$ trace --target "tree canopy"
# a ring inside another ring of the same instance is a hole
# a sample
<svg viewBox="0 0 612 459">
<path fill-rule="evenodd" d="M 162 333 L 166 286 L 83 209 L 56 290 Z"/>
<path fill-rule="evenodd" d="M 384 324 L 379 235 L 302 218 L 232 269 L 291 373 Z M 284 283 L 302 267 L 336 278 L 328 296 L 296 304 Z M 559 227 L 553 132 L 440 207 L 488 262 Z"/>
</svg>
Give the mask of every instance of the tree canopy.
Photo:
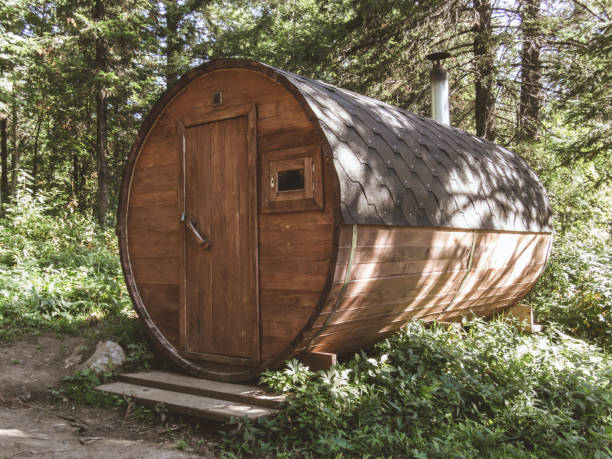
<svg viewBox="0 0 612 459">
<path fill-rule="evenodd" d="M 2 202 L 8 202 L 14 195 L 18 170 L 29 174 L 35 189 L 63 188 L 67 201 L 77 203 L 80 209 L 93 212 L 103 224 L 112 216 L 122 166 L 139 125 L 158 95 L 188 69 L 214 57 L 231 56 L 255 59 L 359 92 L 423 115 L 429 116 L 429 64 L 424 55 L 445 49 L 453 56 L 445 62 L 450 74 L 451 124 L 519 151 L 538 172 L 588 163 L 594 190 L 610 183 L 612 36 L 609 3 L 598 0 L 461 0 L 424 2 L 400 0 L 293 0 L 289 1 L 239 0 L 97 0 L 93 3 L 76 0 L 9 0 L 0 5 L 0 116 L 2 123 Z"/>
</svg>

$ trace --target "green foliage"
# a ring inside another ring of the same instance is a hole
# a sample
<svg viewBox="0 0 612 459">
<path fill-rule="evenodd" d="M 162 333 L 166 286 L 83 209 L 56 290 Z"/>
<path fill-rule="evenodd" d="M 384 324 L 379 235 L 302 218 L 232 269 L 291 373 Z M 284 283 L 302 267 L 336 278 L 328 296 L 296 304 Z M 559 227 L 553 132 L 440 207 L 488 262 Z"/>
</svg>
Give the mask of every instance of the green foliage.
<svg viewBox="0 0 612 459">
<path fill-rule="evenodd" d="M 65 401 L 70 400 L 77 403 L 97 407 L 111 408 L 126 407 L 126 416 L 130 415 L 141 422 L 151 423 L 157 420 L 164 422 L 167 417 L 167 409 L 164 403 L 158 403 L 151 407 L 137 406 L 131 398 L 127 397 L 123 397 L 105 392 L 102 392 L 95 389 L 99 385 L 111 382 L 115 375 L 111 373 L 96 374 L 93 370 L 85 369 L 76 371 L 70 376 L 65 377 L 63 383 L 57 387 L 50 387 L 49 390 L 52 395 Z"/>
<path fill-rule="evenodd" d="M 593 347 L 551 328 L 546 335 L 520 335 L 510 324 L 475 321 L 466 324 L 468 331 L 411 323 L 402 332 L 379 344 L 374 355 L 357 354 L 351 361 L 325 372 L 314 373 L 293 361 L 284 372 L 267 372 L 261 380 L 274 389 L 293 393 L 276 418 L 254 422 L 243 419 L 234 422 L 233 428 L 224 440 L 225 453 L 238 456 L 247 455 L 383 457 L 607 457 L 612 436 L 612 367 L 608 358 Z"/>
<path fill-rule="evenodd" d="M 65 400 L 70 400 L 77 403 L 91 406 L 109 408 L 126 407 L 126 416 L 130 415 L 141 422 L 150 423 L 159 418 L 162 422 L 166 419 L 167 411 L 165 405 L 160 403 L 150 408 L 142 406 L 135 406 L 133 400 L 127 397 L 122 397 L 94 389 L 98 386 L 112 381 L 113 377 L 113 373 L 108 373 L 96 374 L 93 370 L 87 369 L 75 371 L 71 376 L 66 377 L 61 385 L 57 387 L 50 387 L 50 393 L 56 397 Z"/>
<path fill-rule="evenodd" d="M 110 381 L 112 377 L 112 373 L 104 373 L 98 376 L 93 370 L 87 369 L 73 372 L 73 375 L 64 378 L 64 382 L 60 387 L 54 388 L 50 388 L 50 392 L 57 397 L 69 399 L 78 403 L 82 404 L 105 407 L 110 407 L 119 406 L 123 403 L 123 399 L 118 396 L 95 390 L 95 387 Z"/>
<path fill-rule="evenodd" d="M 545 183 L 554 213 L 554 223 L 555 231 L 552 250 L 544 274 L 525 301 L 534 307 L 537 321 L 545 325 L 553 323 L 562 328 L 566 333 L 589 340 L 609 351 L 612 344 L 612 256 L 610 250 L 612 242 L 612 187 L 606 181 L 606 176 L 601 170 L 605 161 L 610 160 L 602 155 L 590 163 L 579 163 L 563 166 L 560 159 L 549 150 L 540 147 L 519 145 L 519 149 L 538 172 Z"/>
<path fill-rule="evenodd" d="M 586 238 L 579 232 L 569 232 L 557 236 L 554 242 L 553 253 L 543 276 L 534 290 L 530 294 L 527 300 L 535 309 L 538 321 L 544 323 L 556 323 L 567 332 L 598 344 L 605 350 L 612 349 L 612 272 L 612 254 L 609 249 L 612 239 L 609 234 L 600 235 L 601 238 Z"/>
<path fill-rule="evenodd" d="M 63 197 L 57 193 L 33 192 L 26 187 L 27 177 L 23 176 L 14 204 L 6 208 L 6 215 L 0 221 L 0 340 L 13 339 L 24 333 L 38 333 L 45 330 L 70 333 L 82 332 L 91 343 L 112 338 L 126 349 L 127 359 L 124 367 L 129 370 L 141 370 L 151 368 L 153 355 L 146 341 L 141 323 L 134 316 L 125 288 L 117 254 L 116 237 L 110 232 L 102 232 L 92 218 L 76 211 L 70 206 L 62 206 Z M 111 374 L 96 375 L 92 370 L 84 369 L 66 378 L 62 386 L 50 389 L 53 395 L 85 404 L 108 407 L 124 405 L 126 401 L 118 397 L 96 391 L 95 387 L 110 380 Z M 152 410 L 138 408 L 132 413 L 142 419 L 153 417 Z M 83 328 L 93 316 L 95 326 Z"/>
<path fill-rule="evenodd" d="M 39 191 L 36 196 L 22 186 L 13 205 L 6 209 L 6 216 L 0 219 L 0 339 L 8 339 L 26 331 L 37 331 L 45 329 L 68 332 L 75 332 L 86 320 L 91 313 L 95 312 L 104 317 L 125 317 L 131 310 L 129 298 L 125 290 L 117 255 L 116 238 L 109 232 L 101 232 L 91 218 L 62 205 L 61 195 Z"/>
<path fill-rule="evenodd" d="M 371 1 L 357 1 L 337 0 L 323 2 L 314 0 L 221 2 L 223 8 L 211 18 L 217 29 L 218 39 L 212 44 L 213 56 L 235 56 L 259 60 L 278 67 L 329 82 L 419 113 L 429 113 L 428 84 L 430 64 L 424 56 L 432 50 L 431 37 L 435 34 L 449 46 L 455 43 L 453 35 L 459 27 L 455 21 L 453 27 L 439 28 L 438 24 L 455 18 L 458 2 L 408 2 L 399 0 Z M 458 77 L 452 84 L 463 86 L 464 77 L 451 72 L 451 78 Z"/>
<path fill-rule="evenodd" d="M 607 176 L 607 180 L 612 179 L 609 156 L 612 145 L 612 58 L 612 5 L 608 2 L 571 2 L 566 5 L 561 4 L 554 21 L 555 32 L 551 39 L 557 52 L 551 55 L 550 69 L 548 75 L 551 86 L 561 89 L 552 96 L 553 108 L 563 117 L 563 124 L 571 131 L 556 142 L 556 153 L 567 163 L 583 160 L 591 160 L 599 156 L 607 156 L 606 167 L 601 169 Z"/>
<path fill-rule="evenodd" d="M 176 441 L 176 446 L 178 450 L 184 451 L 188 446 L 187 442 L 183 439 L 180 439 Z"/>
<path fill-rule="evenodd" d="M 154 355 L 151 351 L 149 345 L 145 342 L 127 343 L 126 362 L 123 367 L 127 370 L 147 370 L 151 368 L 151 364 L 154 358 Z"/>
</svg>

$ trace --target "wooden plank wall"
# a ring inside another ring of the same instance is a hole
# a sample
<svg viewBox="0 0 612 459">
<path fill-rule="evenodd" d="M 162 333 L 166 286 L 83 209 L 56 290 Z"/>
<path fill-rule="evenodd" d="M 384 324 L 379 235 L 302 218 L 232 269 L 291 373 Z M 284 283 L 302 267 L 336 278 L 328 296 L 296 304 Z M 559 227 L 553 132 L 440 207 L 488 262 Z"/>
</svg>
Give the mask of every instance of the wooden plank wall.
<svg viewBox="0 0 612 459">
<path fill-rule="evenodd" d="M 538 279 L 544 267 L 549 247 L 550 234 L 483 232 L 477 232 L 471 270 L 466 279 L 460 292 L 455 298 L 450 308 L 435 317 L 442 321 L 452 321 L 459 320 L 464 316 L 474 315 L 488 317 L 520 300 L 533 286 Z M 432 319 L 432 315 L 425 315 L 423 319 Z"/>
<path fill-rule="evenodd" d="M 533 286 L 543 268 L 550 238 L 548 234 L 508 233 L 430 228 L 359 226 L 350 275 L 342 296 L 338 298 L 345 280 L 352 236 L 352 226 L 343 225 L 336 274 L 331 294 L 313 329 L 307 336 L 304 344 L 308 349 L 319 352 L 347 352 L 377 341 L 396 330 L 411 319 L 451 321 L 472 314 L 487 316 L 516 302 Z M 474 249 L 470 266 L 472 244 Z"/>
<path fill-rule="evenodd" d="M 194 81 L 170 103 L 149 133 L 136 162 L 131 184 L 128 211 L 128 244 L 131 264 L 138 291 L 151 318 L 171 344 L 179 346 L 179 293 L 178 282 L 181 226 L 179 218 L 182 205 L 178 202 L 179 152 L 179 138 L 176 128 L 177 118 L 185 124 L 214 112 L 216 108 L 210 104 L 212 91 L 223 91 L 223 108 L 249 103 L 257 104 L 258 152 L 310 145 L 320 145 L 320 141 L 298 102 L 283 86 L 256 72 L 243 69 L 213 71 Z M 318 301 L 325 284 L 333 245 L 333 202 L 325 195 L 323 211 L 315 211 L 279 214 L 259 214 L 259 241 L 261 357 L 264 361 L 281 352 L 306 323 Z M 329 167 L 326 162 L 325 185 L 326 192 L 331 189 Z"/>
</svg>

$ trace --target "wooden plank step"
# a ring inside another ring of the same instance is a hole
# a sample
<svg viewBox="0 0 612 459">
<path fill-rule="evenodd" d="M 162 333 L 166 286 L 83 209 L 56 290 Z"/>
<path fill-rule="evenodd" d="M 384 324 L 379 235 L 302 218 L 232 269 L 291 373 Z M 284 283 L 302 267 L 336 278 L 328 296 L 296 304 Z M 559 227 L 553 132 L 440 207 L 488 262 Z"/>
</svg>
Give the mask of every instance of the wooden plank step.
<svg viewBox="0 0 612 459">
<path fill-rule="evenodd" d="M 256 386 L 226 383 L 161 371 L 148 371 L 122 374 L 118 377 L 122 381 L 137 385 L 141 385 L 178 392 L 203 396 L 242 403 L 271 408 L 276 408 L 286 398 L 282 395 L 271 394 L 265 391 L 260 387 Z"/>
<path fill-rule="evenodd" d="M 227 422 L 233 417 L 241 417 L 246 416 L 250 419 L 274 415 L 278 412 L 274 409 L 212 398 L 198 395 L 177 392 L 122 382 L 115 382 L 99 386 L 95 389 L 102 391 L 129 397 L 145 405 L 154 405 L 162 402 L 169 411 L 182 414 L 186 414 L 206 419 L 223 422 Z"/>
</svg>

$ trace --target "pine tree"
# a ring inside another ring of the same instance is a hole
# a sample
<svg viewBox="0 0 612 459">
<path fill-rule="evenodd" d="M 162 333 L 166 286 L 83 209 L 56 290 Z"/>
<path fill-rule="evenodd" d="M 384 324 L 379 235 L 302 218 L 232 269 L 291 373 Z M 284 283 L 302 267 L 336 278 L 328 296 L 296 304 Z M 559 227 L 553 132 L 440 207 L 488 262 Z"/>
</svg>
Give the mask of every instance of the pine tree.
<svg viewBox="0 0 612 459">
<path fill-rule="evenodd" d="M 473 48 L 475 67 L 474 77 L 475 81 L 475 113 L 476 135 L 494 142 L 496 135 L 496 116 L 495 83 L 496 79 L 494 53 L 495 53 L 492 29 L 492 6 L 490 0 L 474 0 L 473 4 L 474 20 L 473 30 L 474 34 Z"/>
<path fill-rule="evenodd" d="M 521 62 L 519 118 L 519 137 L 533 141 L 538 140 L 541 118 L 542 67 L 541 56 L 543 37 L 541 26 L 540 0 L 523 0 L 521 7 L 521 49 L 520 54 Z"/>
<path fill-rule="evenodd" d="M 96 78 L 95 83 L 96 117 L 96 161 L 98 182 L 96 204 L 96 216 L 101 226 L 105 225 L 106 216 L 108 209 L 108 176 L 107 153 L 107 106 L 106 89 L 104 86 L 102 78 Z M 95 40 L 95 67 L 96 75 L 107 71 L 107 45 L 103 36 L 100 33 Z M 95 0 L 92 17 L 95 22 L 105 21 L 105 7 L 104 0 Z"/>
</svg>

